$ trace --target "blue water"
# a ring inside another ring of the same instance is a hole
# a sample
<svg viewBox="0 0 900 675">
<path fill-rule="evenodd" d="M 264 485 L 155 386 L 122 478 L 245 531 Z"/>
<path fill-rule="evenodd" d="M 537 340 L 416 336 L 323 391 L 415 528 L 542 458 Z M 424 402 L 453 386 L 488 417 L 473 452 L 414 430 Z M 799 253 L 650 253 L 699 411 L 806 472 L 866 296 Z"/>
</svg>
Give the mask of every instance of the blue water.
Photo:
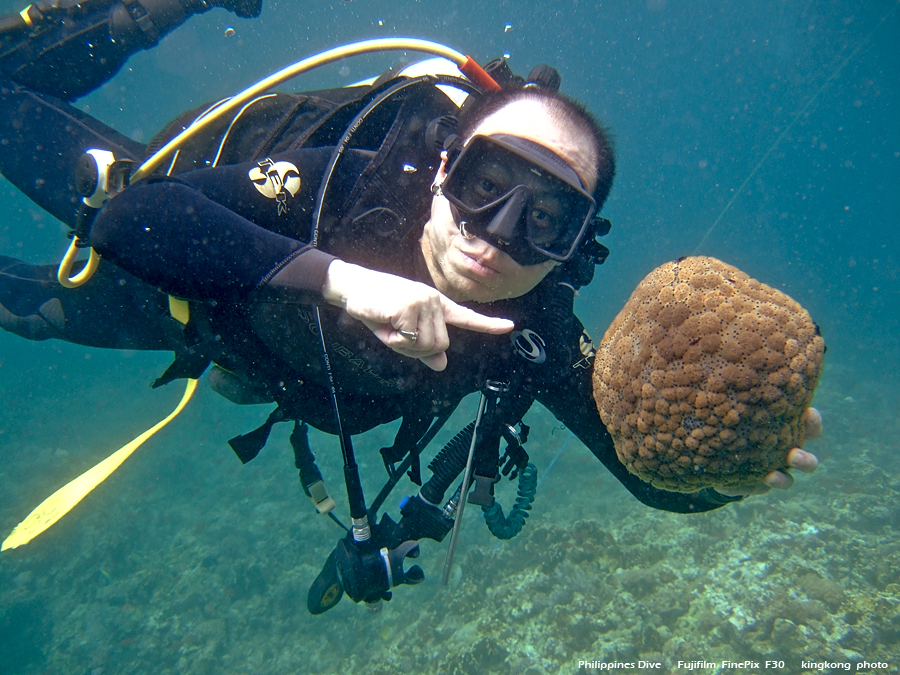
<svg viewBox="0 0 900 675">
<path fill-rule="evenodd" d="M 521 536 L 498 547 L 470 509 L 450 589 L 438 585 L 445 547 L 426 542 L 421 560 L 428 578 L 419 588 L 401 588 L 378 615 L 345 601 L 318 619 L 305 612 L 305 592 L 341 531 L 315 513 L 298 490 L 285 429 L 277 429 L 261 458 L 242 468 L 224 442 L 264 420 L 267 409 L 233 407 L 204 388 L 180 419 L 145 447 L 62 521 L 26 547 L 0 554 L 0 673 L 389 673 L 571 673 L 584 661 L 662 663 L 655 672 L 689 672 L 679 661 L 715 662 L 692 672 L 763 672 L 765 660 L 786 662 L 780 673 L 814 672 L 806 663 L 853 663 L 854 672 L 899 672 L 900 655 L 900 518 L 896 516 L 900 349 L 900 73 L 900 13 L 895 2 L 718 1 L 404 2 L 266 0 L 262 18 L 244 22 L 219 9 L 193 18 L 152 51 L 136 55 L 113 81 L 78 104 L 126 134 L 146 142 L 177 112 L 226 96 L 301 57 L 357 39 L 401 34 L 439 40 L 484 62 L 505 52 L 517 73 L 545 61 L 561 70 L 564 91 L 582 101 L 615 132 L 619 175 L 604 214 L 612 221 L 611 256 L 576 302 L 579 315 L 598 341 L 639 280 L 657 264 L 691 253 L 717 256 L 800 301 L 820 325 L 829 348 L 815 403 L 824 413 L 825 435 L 807 446 L 823 461 L 817 474 L 799 477 L 795 488 L 694 517 L 652 512 L 629 496 L 583 447 L 569 437 L 544 410 L 530 413 L 532 461 L 544 472 L 535 510 Z M 41 500 L 164 416 L 178 401 L 177 385 L 152 392 L 147 385 L 169 364 L 166 355 L 111 353 L 51 342 L 29 343 L 0 333 L 0 533 L 4 536 Z M 56 261 L 66 243 L 62 226 L 1 182 L 0 253 L 35 262 Z M 350 84 L 402 60 L 398 54 L 353 60 L 304 76 L 297 89 Z M 393 429 L 374 432 L 356 442 L 369 495 L 382 479 L 377 449 L 389 442 Z M 322 469 L 343 506 L 337 444 L 316 434 Z M 468 399 L 452 430 L 474 415 L 475 402 Z M 721 665 L 726 661 L 760 661 L 760 669 Z M 504 484 L 500 496 L 511 505 L 514 491 Z M 860 661 L 886 664 L 856 671 Z M 2 13 L 22 8 L 3 0 Z"/>
</svg>

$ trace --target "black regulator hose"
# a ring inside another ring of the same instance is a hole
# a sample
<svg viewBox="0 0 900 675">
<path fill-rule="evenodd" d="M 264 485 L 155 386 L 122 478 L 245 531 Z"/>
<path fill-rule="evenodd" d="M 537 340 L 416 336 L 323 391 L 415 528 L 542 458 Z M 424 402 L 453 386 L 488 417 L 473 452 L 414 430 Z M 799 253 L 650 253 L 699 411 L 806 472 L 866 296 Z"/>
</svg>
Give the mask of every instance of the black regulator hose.
<svg viewBox="0 0 900 675">
<path fill-rule="evenodd" d="M 489 530 L 496 537 L 503 540 L 511 539 L 522 530 L 533 504 L 537 488 L 537 470 L 534 464 L 529 462 L 526 467 L 519 475 L 517 497 L 508 517 L 504 517 L 502 506 L 496 501 L 489 507 L 481 506 Z"/>
<path fill-rule="evenodd" d="M 434 474 L 423 486 L 420 491 L 422 498 L 434 505 L 441 504 L 447 490 L 465 468 L 475 426 L 474 420 L 457 433 L 442 449 L 427 466 Z M 517 421 L 522 419 L 534 401 L 530 396 L 514 396 L 505 400 L 501 413 L 504 419 Z"/>
<path fill-rule="evenodd" d="M 475 425 L 474 420 L 457 433 L 442 449 L 431 462 L 428 467 L 433 473 L 432 477 L 424 484 L 420 491 L 421 497 L 432 504 L 438 505 L 442 503 L 445 492 L 456 479 L 465 467 Z"/>
</svg>

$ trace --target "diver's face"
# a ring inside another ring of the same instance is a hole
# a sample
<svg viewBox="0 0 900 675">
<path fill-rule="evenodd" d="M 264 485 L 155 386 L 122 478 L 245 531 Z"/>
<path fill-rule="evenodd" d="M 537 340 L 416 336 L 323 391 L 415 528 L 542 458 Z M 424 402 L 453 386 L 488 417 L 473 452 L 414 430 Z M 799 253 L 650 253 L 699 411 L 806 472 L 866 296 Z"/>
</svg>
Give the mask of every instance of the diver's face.
<svg viewBox="0 0 900 675">
<path fill-rule="evenodd" d="M 431 217 L 424 230 L 421 245 L 429 271 L 437 289 L 455 301 L 491 302 L 502 299 L 519 297 L 531 291 L 558 263 L 550 259 L 534 265 L 522 265 L 484 239 L 462 233 L 453 216 L 448 199 L 436 194 L 432 202 Z M 589 144 L 551 117 L 539 101 L 519 99 L 482 120 L 472 135 L 510 134 L 527 139 L 547 147 L 569 163 L 590 191 L 597 180 L 592 172 L 591 156 L 582 148 Z M 435 182 L 442 183 L 446 176 L 446 165 L 442 163 Z"/>
<path fill-rule="evenodd" d="M 542 263 L 525 266 L 519 264 L 508 255 L 481 238 L 464 236 L 457 225 L 450 210 L 450 205 L 446 198 L 436 195 L 432 203 L 431 218 L 426 225 L 421 242 L 427 265 L 437 289 L 445 295 L 458 302 L 473 301 L 485 303 L 507 298 L 519 297 L 531 291 L 558 263 L 549 259 Z"/>
</svg>

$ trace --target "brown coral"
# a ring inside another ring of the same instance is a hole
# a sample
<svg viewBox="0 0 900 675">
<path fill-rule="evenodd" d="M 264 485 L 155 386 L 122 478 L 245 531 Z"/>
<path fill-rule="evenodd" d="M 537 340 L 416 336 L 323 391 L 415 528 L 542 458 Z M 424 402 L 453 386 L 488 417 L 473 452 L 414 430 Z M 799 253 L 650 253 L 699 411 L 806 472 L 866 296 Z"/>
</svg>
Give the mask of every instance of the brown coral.
<svg viewBox="0 0 900 675">
<path fill-rule="evenodd" d="M 594 395 L 601 417 L 613 438 L 618 456 L 630 471 L 658 488 L 689 493 L 704 487 L 738 487 L 759 482 L 769 471 L 786 468 L 787 451 L 804 443 L 801 416 L 810 404 L 822 365 L 825 344 L 809 314 L 792 298 L 753 279 L 736 268 L 710 257 L 687 257 L 661 266 L 649 274 L 639 285 L 607 331 L 595 356 Z"/>
</svg>

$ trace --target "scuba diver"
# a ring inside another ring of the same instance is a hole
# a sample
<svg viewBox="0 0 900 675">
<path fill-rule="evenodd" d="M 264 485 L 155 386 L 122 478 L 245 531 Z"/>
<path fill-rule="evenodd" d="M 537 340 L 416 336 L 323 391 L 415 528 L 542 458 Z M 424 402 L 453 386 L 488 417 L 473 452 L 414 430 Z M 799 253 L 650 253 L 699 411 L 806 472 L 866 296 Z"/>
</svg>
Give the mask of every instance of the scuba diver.
<svg viewBox="0 0 900 675">
<path fill-rule="evenodd" d="M 42 2 L 0 21 L 0 172 L 41 207 L 70 226 L 78 243 L 100 257 L 88 281 L 71 289 L 59 285 L 55 266 L 34 266 L 0 256 L 0 326 L 30 340 L 56 339 L 114 349 L 172 350 L 176 359 L 154 385 L 207 374 L 212 388 L 236 404 L 267 403 L 276 406 L 263 426 L 229 441 L 243 463 L 259 454 L 274 423 L 293 422 L 291 440 L 302 485 L 321 513 L 333 507 L 308 444 L 308 425 L 340 437 L 352 523 L 309 590 L 308 609 L 315 614 L 330 610 L 345 593 L 356 602 L 390 600 L 392 587 L 422 582 L 421 568 L 403 569 L 423 538 L 441 541 L 459 525 L 465 503 L 481 505 L 492 533 L 507 539 L 521 530 L 535 494 L 535 470 L 524 447 L 528 430 L 521 419 L 537 400 L 581 441 L 636 498 L 649 506 L 679 513 L 707 512 L 742 497 L 707 489 L 690 494 L 663 491 L 641 481 L 620 464 L 592 397 L 593 345 L 573 311 L 573 299 L 609 253 L 598 240 L 610 227 L 598 214 L 612 186 L 616 163 L 608 133 L 580 104 L 559 93 L 559 73 L 544 65 L 521 79 L 501 59 L 492 63 L 480 85 L 456 75 L 389 72 L 368 85 L 299 94 L 262 93 L 183 143 L 159 168 L 130 182 L 132 168 L 221 104 L 208 105 L 174 119 L 146 148 L 69 104 L 109 80 L 133 52 L 150 47 L 194 13 L 221 6 L 243 16 L 258 16 L 261 0 L 91 0 Z M 365 503 L 350 437 L 402 418 L 394 444 L 380 451 L 389 480 L 375 501 Z M 481 392 L 478 415 L 430 461 L 431 478 L 423 480 L 420 453 L 464 397 Z M 398 521 L 376 514 L 392 488 L 406 475 L 421 488 L 402 502 Z M 494 484 L 504 476 L 519 478 L 519 498 L 508 517 L 494 498 Z M 796 448 L 789 464 L 807 472 L 815 467 L 815 457 Z M 790 486 L 790 475 L 775 471 L 758 490 Z"/>
</svg>

